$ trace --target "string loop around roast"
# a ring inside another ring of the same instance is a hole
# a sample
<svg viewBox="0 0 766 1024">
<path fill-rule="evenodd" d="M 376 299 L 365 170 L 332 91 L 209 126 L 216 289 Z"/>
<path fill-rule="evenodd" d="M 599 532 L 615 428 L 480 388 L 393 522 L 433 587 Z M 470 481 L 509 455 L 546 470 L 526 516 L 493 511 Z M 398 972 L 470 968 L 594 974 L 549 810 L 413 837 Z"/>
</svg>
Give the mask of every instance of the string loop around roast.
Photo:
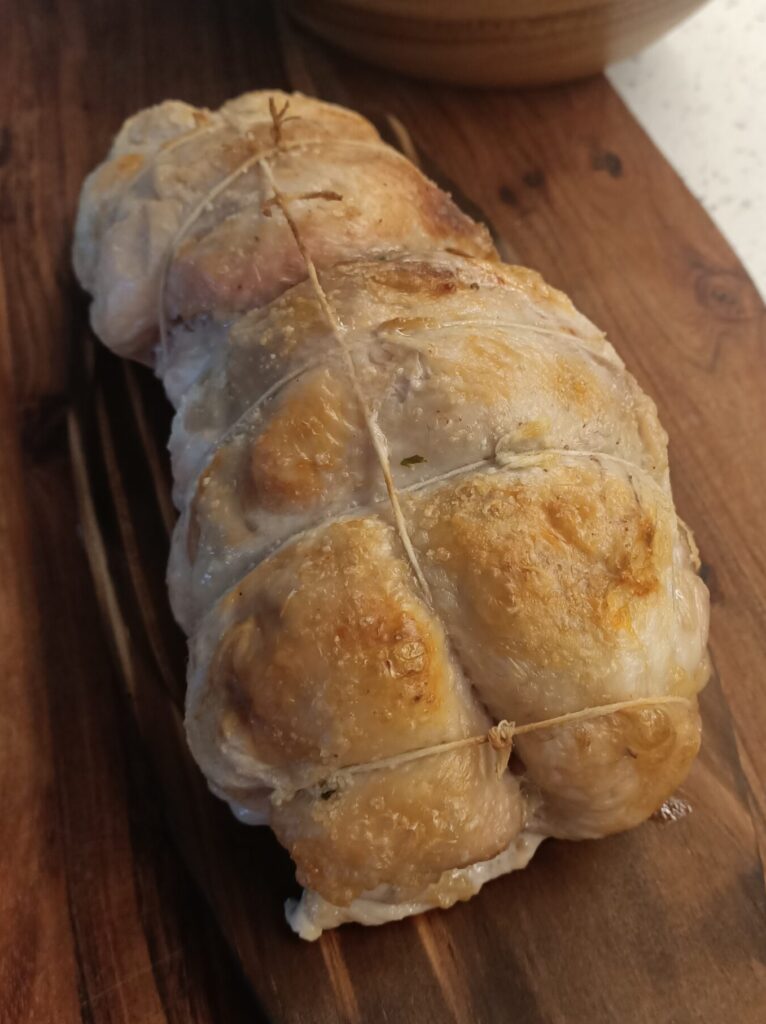
<svg viewBox="0 0 766 1024">
<path fill-rule="evenodd" d="M 433 602 L 430 587 L 423 573 L 408 531 L 393 478 L 386 440 L 366 400 L 356 369 L 352 354 L 345 337 L 345 329 L 336 314 L 319 280 L 315 264 L 302 239 L 286 198 L 278 188 L 272 170 L 266 157 L 262 157 L 259 162 L 273 192 L 274 198 L 286 221 L 305 264 L 310 282 L 340 350 L 368 432 L 372 446 L 381 469 L 396 528 L 410 564 L 419 584 L 432 608 Z"/>
<path fill-rule="evenodd" d="M 649 709 L 669 705 L 692 706 L 695 702 L 687 697 L 671 695 L 656 695 L 583 708 L 577 711 L 519 725 L 507 720 L 500 720 L 483 733 L 427 746 L 380 758 L 335 769 L 319 781 L 293 787 L 286 786 L 275 789 L 271 796 L 271 802 L 278 805 L 291 799 L 299 792 L 314 790 L 323 794 L 333 793 L 344 788 L 355 776 L 387 769 L 394 769 L 425 758 L 485 745 L 489 746 L 496 756 L 495 765 L 496 772 L 499 778 L 507 769 L 516 737 L 532 733 L 635 709 Z"/>
</svg>

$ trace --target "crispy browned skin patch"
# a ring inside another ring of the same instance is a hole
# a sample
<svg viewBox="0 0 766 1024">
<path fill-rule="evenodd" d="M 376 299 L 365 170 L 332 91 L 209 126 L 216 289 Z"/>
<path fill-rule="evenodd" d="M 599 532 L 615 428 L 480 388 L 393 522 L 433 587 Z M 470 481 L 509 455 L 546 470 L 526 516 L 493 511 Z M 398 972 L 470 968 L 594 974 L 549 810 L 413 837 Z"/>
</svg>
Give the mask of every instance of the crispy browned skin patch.
<svg viewBox="0 0 766 1024">
<path fill-rule="evenodd" d="M 606 475 L 596 465 L 558 467 L 531 480 L 502 475 L 482 476 L 438 492 L 417 516 L 428 533 L 421 538 L 428 555 L 446 573 L 455 575 L 480 632 L 506 656 L 533 662 L 569 664 L 616 631 L 630 633 L 633 617 L 641 613 L 641 600 L 653 594 L 658 585 L 658 566 L 665 566 L 671 545 L 670 523 L 666 518 L 659 526 L 642 507 L 628 482 Z"/>
<path fill-rule="evenodd" d="M 276 413 L 251 445 L 245 500 L 275 512 L 295 506 L 302 508 L 315 504 L 326 495 L 329 487 L 336 494 L 350 474 L 349 444 L 364 427 L 358 403 L 347 381 L 325 369 L 309 376 L 292 387 Z"/>
<path fill-rule="evenodd" d="M 356 777 L 351 785 L 323 794 L 303 793 L 276 809 L 273 826 L 279 839 L 289 849 L 297 865 L 299 882 L 316 890 L 333 903 L 343 905 L 380 884 L 396 885 L 403 898 L 414 898 L 446 870 L 491 858 L 507 846 L 523 825 L 523 804 L 515 781 L 510 775 L 497 779 L 492 754 L 481 747 L 433 757 L 396 768 Z"/>
<path fill-rule="evenodd" d="M 226 599 L 233 604 L 247 602 L 249 613 L 223 636 L 211 677 L 212 686 L 221 687 L 223 700 L 237 710 L 243 730 L 261 760 L 280 767 L 305 758 L 331 765 L 351 762 L 417 744 L 419 735 L 438 735 L 454 712 L 453 673 L 442 631 L 414 591 L 406 562 L 391 554 L 391 529 L 374 520 L 358 520 L 335 524 L 278 555 L 246 578 L 239 590 Z"/>
<path fill-rule="evenodd" d="M 558 356 L 552 363 L 552 391 L 561 401 L 574 405 L 583 416 L 593 416 L 606 401 L 602 391 L 595 385 L 593 380 L 584 374 L 581 366 L 576 363 L 570 358 Z"/>
<path fill-rule="evenodd" d="M 587 722 L 579 722 L 518 737 L 516 749 L 525 767 L 525 777 L 542 791 L 544 798 L 538 812 L 539 825 L 551 834 L 566 838 L 596 837 L 634 827 L 653 813 L 684 779 L 700 746 L 700 720 L 696 705 L 666 705 L 654 708 L 626 710 Z"/>
</svg>

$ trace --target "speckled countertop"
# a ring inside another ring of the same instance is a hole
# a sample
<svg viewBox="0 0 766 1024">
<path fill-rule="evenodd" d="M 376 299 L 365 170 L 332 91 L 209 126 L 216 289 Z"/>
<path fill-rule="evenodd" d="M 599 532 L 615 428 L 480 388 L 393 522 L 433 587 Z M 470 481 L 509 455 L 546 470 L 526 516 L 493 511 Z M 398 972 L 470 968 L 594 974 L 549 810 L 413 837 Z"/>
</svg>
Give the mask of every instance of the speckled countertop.
<svg viewBox="0 0 766 1024">
<path fill-rule="evenodd" d="M 610 67 L 608 76 L 632 111 L 704 206 L 733 246 L 761 293 L 766 297 L 766 0 L 715 0 L 636 57 Z"/>
</svg>

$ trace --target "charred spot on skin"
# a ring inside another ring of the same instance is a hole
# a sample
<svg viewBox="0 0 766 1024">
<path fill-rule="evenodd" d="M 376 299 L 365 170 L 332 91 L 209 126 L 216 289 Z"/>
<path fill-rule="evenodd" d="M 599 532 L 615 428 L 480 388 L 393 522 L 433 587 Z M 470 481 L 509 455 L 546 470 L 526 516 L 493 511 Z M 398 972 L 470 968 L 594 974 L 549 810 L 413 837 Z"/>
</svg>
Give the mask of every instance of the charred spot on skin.
<svg viewBox="0 0 766 1024">
<path fill-rule="evenodd" d="M 518 199 L 514 191 L 508 186 L 504 184 L 499 187 L 498 194 L 499 200 L 506 205 L 515 206 L 518 204 Z"/>
<path fill-rule="evenodd" d="M 620 157 L 612 151 L 596 149 L 593 153 L 592 158 L 592 168 L 596 171 L 604 171 L 611 177 L 616 179 L 621 177 L 623 173 L 623 166 Z"/>
<path fill-rule="evenodd" d="M 400 466 L 410 468 L 413 466 L 424 463 L 427 461 L 422 455 L 414 454 L 401 460 Z"/>
</svg>

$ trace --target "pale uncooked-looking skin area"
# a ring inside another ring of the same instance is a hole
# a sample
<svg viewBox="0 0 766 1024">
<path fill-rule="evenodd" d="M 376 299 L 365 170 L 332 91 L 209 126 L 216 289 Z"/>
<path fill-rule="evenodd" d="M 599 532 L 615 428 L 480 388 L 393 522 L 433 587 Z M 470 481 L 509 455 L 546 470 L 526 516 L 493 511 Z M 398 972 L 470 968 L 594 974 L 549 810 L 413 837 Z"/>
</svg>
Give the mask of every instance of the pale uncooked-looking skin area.
<svg viewBox="0 0 766 1024">
<path fill-rule="evenodd" d="M 186 723 L 190 746 L 212 789 L 246 822 L 270 825 L 293 858 L 305 893 L 287 917 L 304 939 L 347 921 L 376 924 L 469 898 L 494 876 L 525 866 L 543 837 L 594 838 L 636 826 L 654 812 L 684 779 L 700 745 L 697 694 L 707 680 L 708 593 L 698 576 L 695 544 L 674 511 L 667 466 L 667 439 L 655 410 L 602 333 L 534 272 L 500 263 L 488 234 L 353 112 L 299 95 L 248 93 L 212 113 L 171 100 L 131 117 L 83 188 L 73 253 L 78 277 L 93 296 L 92 326 L 110 349 L 155 366 L 176 409 L 170 442 L 178 516 L 167 573 L 172 606 L 191 644 Z M 501 720 L 518 727 L 510 767 L 487 738 Z"/>
</svg>

